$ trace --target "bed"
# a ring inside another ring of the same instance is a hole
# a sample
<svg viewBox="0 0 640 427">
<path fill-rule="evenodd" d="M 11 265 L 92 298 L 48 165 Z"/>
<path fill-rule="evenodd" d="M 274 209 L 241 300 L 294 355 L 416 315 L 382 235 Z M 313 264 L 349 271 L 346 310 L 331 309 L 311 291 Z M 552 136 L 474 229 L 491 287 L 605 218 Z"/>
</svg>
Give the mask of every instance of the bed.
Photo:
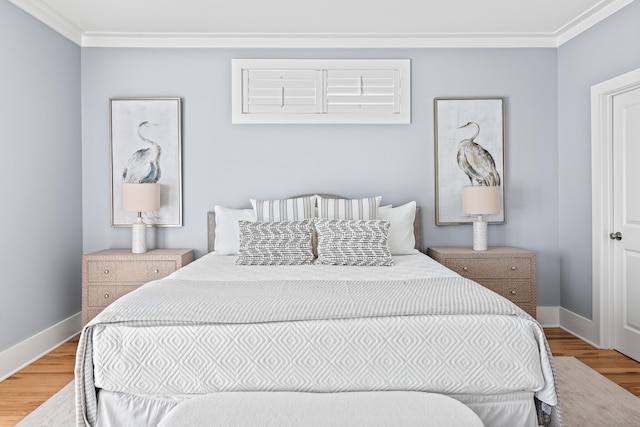
<svg viewBox="0 0 640 427">
<path fill-rule="evenodd" d="M 320 264 L 316 262 L 302 265 L 241 265 L 242 253 L 225 255 L 216 248 L 224 231 L 216 220 L 230 213 L 218 208 L 209 217 L 208 237 L 210 253 L 161 280 L 151 282 L 114 302 L 83 329 L 76 361 L 76 394 L 77 424 L 81 426 L 156 425 L 176 406 L 198 395 L 228 392 L 276 392 L 345 393 L 359 391 L 417 391 L 445 394 L 467 405 L 489 426 L 529 426 L 561 424 L 551 356 L 542 328 L 533 318 L 507 300 L 444 267 L 412 247 L 406 249 L 406 236 L 395 241 L 396 251 L 403 243 L 405 254 L 391 256 L 391 266 Z M 386 211 L 392 219 L 359 221 L 397 224 L 393 234 L 384 234 L 387 245 L 410 225 L 414 248 L 422 249 L 422 233 L 413 228 L 421 225 L 420 210 L 414 203 L 409 216 L 406 208 Z M 325 235 L 320 227 L 313 230 L 314 261 L 321 260 Z M 248 227 L 258 223 L 249 210 L 231 214 L 250 219 L 234 221 Z M 383 208 L 377 205 L 371 212 L 381 212 Z M 315 207 L 308 216 L 319 214 Z M 333 223 L 352 222 L 333 219 Z"/>
</svg>

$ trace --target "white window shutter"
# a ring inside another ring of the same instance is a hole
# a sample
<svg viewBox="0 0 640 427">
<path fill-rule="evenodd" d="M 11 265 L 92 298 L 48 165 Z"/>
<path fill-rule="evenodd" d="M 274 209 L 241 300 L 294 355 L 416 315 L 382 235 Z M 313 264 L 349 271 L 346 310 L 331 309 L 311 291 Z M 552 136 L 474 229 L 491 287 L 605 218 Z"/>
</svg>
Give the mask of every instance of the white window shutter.
<svg viewBox="0 0 640 427">
<path fill-rule="evenodd" d="M 233 59 L 232 64 L 232 123 L 410 123 L 410 60 L 267 60 Z"/>
<path fill-rule="evenodd" d="M 326 104 L 328 113 L 347 113 L 366 114 L 370 113 L 385 114 L 400 114 L 401 89 L 400 84 L 400 71 L 391 69 L 383 70 L 360 69 L 362 70 L 327 70 Z"/>
<path fill-rule="evenodd" d="M 270 70 L 242 69 L 242 76 L 243 81 L 242 108 L 243 114 L 270 113 L 274 114 L 295 113 L 316 113 L 322 111 L 322 106 L 318 98 L 318 91 L 322 89 L 322 76 L 319 71 L 311 70 Z"/>
</svg>

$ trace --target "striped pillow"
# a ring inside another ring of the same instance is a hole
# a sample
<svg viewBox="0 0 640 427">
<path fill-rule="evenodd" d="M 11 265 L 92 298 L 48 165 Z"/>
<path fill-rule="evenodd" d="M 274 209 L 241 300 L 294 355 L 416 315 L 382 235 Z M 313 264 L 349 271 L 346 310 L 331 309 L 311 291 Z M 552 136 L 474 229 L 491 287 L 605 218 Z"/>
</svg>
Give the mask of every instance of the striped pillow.
<svg viewBox="0 0 640 427">
<path fill-rule="evenodd" d="M 313 232 L 313 219 L 309 219 L 301 221 L 277 222 L 261 222 L 239 221 L 240 238 L 238 259 L 236 263 L 240 265 L 294 265 L 311 264 L 314 258 L 312 238 Z"/>
<path fill-rule="evenodd" d="M 389 221 L 377 220 L 337 220 L 315 219 L 315 225 L 318 243 L 317 247 L 318 257 L 315 263 L 319 264 L 361 266 L 392 266 L 394 263 L 389 249 L 387 237 L 390 225 Z"/>
<path fill-rule="evenodd" d="M 324 219 L 360 220 L 373 220 L 378 218 L 378 209 L 382 197 L 376 197 L 357 199 L 343 199 L 325 198 L 318 195 L 318 217 Z"/>
<path fill-rule="evenodd" d="M 296 221 L 315 217 L 315 210 L 316 196 L 307 196 L 303 197 L 277 200 L 264 200 L 250 199 L 256 215 L 257 222 L 265 222 L 269 221 L 273 222 L 284 221 Z"/>
</svg>

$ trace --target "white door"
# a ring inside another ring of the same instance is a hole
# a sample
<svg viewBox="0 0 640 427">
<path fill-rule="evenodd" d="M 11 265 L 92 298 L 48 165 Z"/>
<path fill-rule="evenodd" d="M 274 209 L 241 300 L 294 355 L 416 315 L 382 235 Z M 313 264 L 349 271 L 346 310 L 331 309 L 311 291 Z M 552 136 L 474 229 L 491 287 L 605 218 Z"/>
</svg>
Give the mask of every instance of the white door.
<svg viewBox="0 0 640 427">
<path fill-rule="evenodd" d="M 614 228 L 610 236 L 613 247 L 613 309 L 614 331 L 614 348 L 634 359 L 640 361 L 640 87 L 615 95 L 613 99 L 613 217 Z"/>
</svg>

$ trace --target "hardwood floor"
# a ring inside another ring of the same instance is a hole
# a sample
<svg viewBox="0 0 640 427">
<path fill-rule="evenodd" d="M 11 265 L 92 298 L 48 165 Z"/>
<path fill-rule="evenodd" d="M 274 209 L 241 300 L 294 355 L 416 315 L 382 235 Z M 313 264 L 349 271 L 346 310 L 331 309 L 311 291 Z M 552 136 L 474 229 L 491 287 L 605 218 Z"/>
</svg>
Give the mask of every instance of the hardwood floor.
<svg viewBox="0 0 640 427">
<path fill-rule="evenodd" d="M 0 383 L 0 427 L 13 426 L 70 382 L 74 376 L 75 355 L 79 337 L 78 335 L 32 364 L 26 367 Z"/>
<path fill-rule="evenodd" d="M 13 426 L 72 380 L 78 340 L 77 336 L 47 355 L 0 383 L 0 427 Z M 640 398 L 640 363 L 633 360 L 613 350 L 599 350 L 559 328 L 546 328 L 545 333 L 554 356 L 573 356 L 634 394 Z"/>
<path fill-rule="evenodd" d="M 600 350 L 581 340 L 575 337 L 569 333 L 559 328 L 546 328 L 545 331 L 549 345 L 554 356 L 574 356 L 582 362 L 627 390 L 640 398 L 640 363 L 614 350 Z"/>
</svg>

